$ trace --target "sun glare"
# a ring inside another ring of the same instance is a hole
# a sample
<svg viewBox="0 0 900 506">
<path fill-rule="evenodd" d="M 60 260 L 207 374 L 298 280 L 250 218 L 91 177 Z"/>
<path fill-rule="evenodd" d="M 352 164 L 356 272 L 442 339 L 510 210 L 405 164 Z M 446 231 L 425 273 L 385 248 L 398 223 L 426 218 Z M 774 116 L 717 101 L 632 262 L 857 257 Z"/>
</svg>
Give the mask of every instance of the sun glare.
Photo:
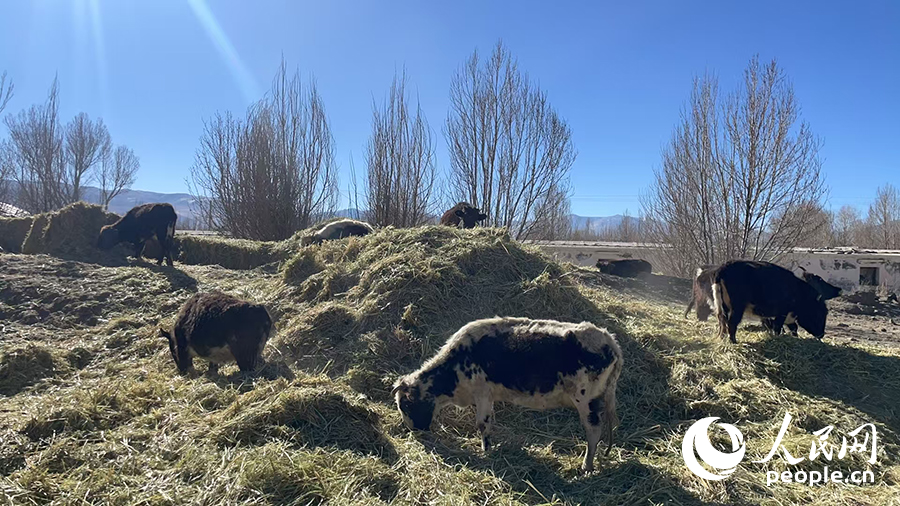
<svg viewBox="0 0 900 506">
<path fill-rule="evenodd" d="M 257 83 L 243 62 L 207 4 L 205 0 L 189 0 L 189 5 L 227 66 L 235 82 L 249 103 L 260 98 Z"/>
</svg>

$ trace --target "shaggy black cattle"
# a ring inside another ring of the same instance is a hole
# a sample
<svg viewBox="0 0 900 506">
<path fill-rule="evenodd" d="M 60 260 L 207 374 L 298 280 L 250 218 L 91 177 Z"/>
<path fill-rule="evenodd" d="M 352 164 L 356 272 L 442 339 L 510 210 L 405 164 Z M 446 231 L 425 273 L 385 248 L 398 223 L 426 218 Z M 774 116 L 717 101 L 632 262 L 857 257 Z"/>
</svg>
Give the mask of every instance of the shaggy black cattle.
<svg viewBox="0 0 900 506">
<path fill-rule="evenodd" d="M 722 265 L 716 272 L 712 286 L 714 305 L 719 322 L 719 336 L 727 331 L 731 342 L 736 342 L 735 336 L 737 327 L 746 313 L 765 319 L 771 319 L 771 330 L 779 334 L 784 324 L 795 322 L 815 337 L 821 339 L 824 335 L 828 310 L 820 294 L 808 283 L 787 269 L 767 262 L 740 260 L 733 260 Z"/>
<path fill-rule="evenodd" d="M 301 241 L 301 245 L 319 244 L 326 240 L 333 240 L 353 236 L 363 236 L 373 232 L 373 228 L 369 223 L 351 219 L 340 219 L 327 224 L 312 235 L 304 237 Z"/>
<path fill-rule="evenodd" d="M 596 266 L 600 272 L 620 277 L 635 278 L 642 274 L 650 274 L 652 271 L 652 266 L 648 261 L 639 259 L 606 260 L 602 259 L 597 261 Z"/>
<path fill-rule="evenodd" d="M 686 318 L 692 307 L 696 306 L 696 315 L 698 320 L 705 322 L 713 311 L 713 302 L 712 285 L 715 274 L 719 266 L 711 265 L 705 265 L 697 269 L 692 288 L 692 297 L 685 312 Z M 803 280 L 809 284 L 820 294 L 823 301 L 840 296 L 841 289 L 825 281 L 821 277 L 807 272 L 801 267 Z M 780 334 L 782 329 L 778 324 L 778 320 L 774 318 L 762 318 L 761 322 L 764 328 L 770 332 Z M 798 327 L 796 322 L 789 320 L 785 323 L 792 335 L 797 335 Z"/>
<path fill-rule="evenodd" d="M 474 228 L 478 222 L 484 221 L 488 216 L 482 213 L 479 209 L 466 202 L 460 202 L 445 212 L 441 217 L 440 224 L 448 226 L 457 227 L 462 223 L 462 228 Z"/>
<path fill-rule="evenodd" d="M 616 410 L 616 387 L 623 365 L 622 351 L 613 335 L 587 322 L 577 324 L 546 320 L 532 320 L 524 318 L 498 317 L 470 322 L 455 333 L 437 354 L 418 370 L 397 380 L 393 393 L 404 422 L 411 429 L 428 430 L 435 413 L 446 405 L 475 406 L 477 427 L 482 437 L 482 446 L 486 452 L 490 446 L 489 437 L 492 427 L 494 402 L 509 402 L 540 410 L 571 406 L 577 410 L 586 432 L 588 447 L 583 464 L 584 471 L 592 470 L 596 448 L 605 427 L 608 442 L 607 455 L 612 444 L 612 430 L 617 423 Z"/>
<path fill-rule="evenodd" d="M 172 205 L 165 203 L 152 203 L 133 207 L 127 214 L 111 225 L 102 227 L 97 243 L 98 248 L 107 250 L 122 242 L 132 243 L 134 250 L 134 257 L 140 258 L 146 241 L 155 237 L 159 243 L 161 252 L 157 262 L 161 266 L 164 257 L 168 266 L 173 266 L 174 235 L 177 216 Z"/>
<path fill-rule="evenodd" d="M 235 361 L 242 372 L 254 370 L 265 345 L 274 332 L 274 325 L 268 312 L 263 305 L 248 302 L 220 292 L 196 293 L 181 307 L 171 331 L 160 327 L 160 335 L 167 339 L 172 357 L 181 373 L 193 371 L 193 357 L 208 359 L 210 373 L 217 373 L 219 364 Z"/>
</svg>

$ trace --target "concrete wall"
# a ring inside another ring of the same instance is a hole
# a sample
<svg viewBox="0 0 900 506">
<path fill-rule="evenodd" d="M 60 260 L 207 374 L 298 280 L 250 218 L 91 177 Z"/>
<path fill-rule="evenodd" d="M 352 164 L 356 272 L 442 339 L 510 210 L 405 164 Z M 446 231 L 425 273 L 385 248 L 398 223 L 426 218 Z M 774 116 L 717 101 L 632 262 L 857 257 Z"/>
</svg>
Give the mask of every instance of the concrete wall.
<svg viewBox="0 0 900 506">
<path fill-rule="evenodd" d="M 853 292 L 860 289 L 860 267 L 877 268 L 878 284 L 900 294 L 900 252 L 896 251 L 815 250 L 804 250 L 798 249 L 779 263 L 800 274 L 799 266 L 811 273 L 818 275 L 830 283 L 840 287 L 846 292 Z M 655 256 L 659 253 L 660 247 L 652 244 L 596 242 L 552 241 L 532 243 L 558 260 L 582 266 L 595 266 L 598 259 L 613 259 L 634 258 L 645 259 L 652 263 Z"/>
<path fill-rule="evenodd" d="M 593 242 L 557 241 L 531 242 L 560 262 L 569 262 L 576 265 L 594 267 L 599 259 L 609 260 L 630 258 L 650 260 L 656 248 L 636 243 L 615 243 Z"/>
<path fill-rule="evenodd" d="M 860 268 L 865 267 L 877 269 L 878 284 L 884 286 L 893 292 L 900 292 L 900 254 L 890 253 L 833 253 L 823 252 L 794 253 L 784 262 L 785 266 L 796 270 L 800 266 L 807 271 L 820 276 L 830 283 L 840 287 L 846 292 L 853 292 L 860 289 Z"/>
</svg>

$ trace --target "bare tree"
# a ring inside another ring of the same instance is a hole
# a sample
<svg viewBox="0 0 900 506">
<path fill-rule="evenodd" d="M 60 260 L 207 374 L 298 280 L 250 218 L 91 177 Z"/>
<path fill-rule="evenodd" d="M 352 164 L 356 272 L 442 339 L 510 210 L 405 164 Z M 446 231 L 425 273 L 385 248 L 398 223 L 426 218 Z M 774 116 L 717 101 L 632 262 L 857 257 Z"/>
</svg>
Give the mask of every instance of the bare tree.
<svg viewBox="0 0 900 506">
<path fill-rule="evenodd" d="M 834 242 L 836 246 L 855 246 L 859 245 L 862 222 L 860 218 L 859 212 L 854 206 L 844 205 L 834 217 L 834 221 L 832 227 L 834 231 Z"/>
<path fill-rule="evenodd" d="M 520 239 L 528 236 L 537 223 L 545 221 L 541 213 L 548 211 L 550 207 L 537 205 L 554 189 L 566 187 L 570 168 L 576 156 L 569 125 L 550 107 L 546 94 L 519 69 L 517 62 L 499 41 L 488 61 L 481 61 L 477 50 L 452 79 L 450 94 L 451 108 L 444 131 L 450 153 L 452 194 L 455 199 L 467 201 L 477 206 L 489 216 L 484 225 L 508 227 L 514 238 Z"/>
<path fill-rule="evenodd" d="M 289 77 L 283 60 L 269 94 L 250 108 L 244 120 L 236 119 L 230 114 L 218 114 L 206 123 L 189 182 L 201 215 L 216 227 L 238 237 L 262 240 L 278 240 L 287 238 L 296 231 L 309 226 L 334 208 L 338 194 L 333 139 L 322 102 L 313 80 L 302 86 L 298 72 Z"/>
<path fill-rule="evenodd" d="M 719 97 L 717 79 L 709 76 L 695 79 L 692 95 L 669 144 L 662 152 L 662 167 L 655 171 L 655 181 L 642 200 L 649 240 L 668 245 L 665 270 L 682 275 L 689 275 L 697 265 L 715 263 L 734 258 L 777 260 L 797 244 L 805 232 L 820 217 L 815 212 L 824 196 L 825 190 L 818 153 L 820 143 L 806 123 L 799 122 L 800 110 L 789 81 L 774 61 L 764 67 L 755 56 L 745 70 L 743 85 L 723 101 Z"/>
<path fill-rule="evenodd" d="M 17 204 L 32 213 L 48 212 L 67 204 L 66 171 L 64 140 L 64 132 L 59 122 L 58 81 L 54 79 L 45 104 L 34 105 L 15 116 L 8 116 L 5 120 L 11 140 L 7 145 L 9 152 L 6 157 L 12 165 L 13 176 L 18 186 L 18 195 Z"/>
<path fill-rule="evenodd" d="M 367 146 L 367 188 L 366 197 L 371 220 L 379 226 L 411 227 L 425 223 L 433 203 L 432 191 L 436 177 L 434 158 L 434 146 L 427 120 L 418 103 L 414 112 L 410 110 L 406 93 L 407 78 L 404 70 L 400 76 L 395 75 L 387 101 L 380 107 L 373 107 L 372 133 Z"/>
<path fill-rule="evenodd" d="M 871 231 L 871 247 L 887 249 L 900 249 L 900 194 L 892 184 L 886 184 L 878 188 L 875 201 L 870 206 L 868 212 L 867 223 Z"/>
<path fill-rule="evenodd" d="M 0 202 L 6 201 L 9 193 L 9 186 L 14 173 L 13 147 L 5 140 L 0 141 Z M 9 80 L 5 71 L 0 76 L 0 114 L 2 114 L 12 97 L 14 89 L 13 83 Z"/>
<path fill-rule="evenodd" d="M 130 187 L 134 182 L 140 166 L 139 159 L 130 148 L 123 146 L 118 146 L 103 159 L 96 179 L 100 189 L 100 204 L 107 210 L 110 202 L 125 189 Z"/>
<path fill-rule="evenodd" d="M 549 190 L 536 205 L 537 211 L 535 215 L 537 219 L 531 228 L 527 238 L 534 240 L 561 240 L 568 239 L 572 234 L 571 203 L 567 187 L 554 188 Z"/>
<path fill-rule="evenodd" d="M 14 90 L 14 86 L 12 82 L 8 77 L 5 70 L 0 76 L 0 114 L 2 114 L 12 97 Z"/>
<path fill-rule="evenodd" d="M 82 186 L 87 184 L 94 179 L 94 169 L 110 156 L 111 140 L 109 133 L 101 118 L 93 122 L 86 113 L 80 113 L 68 123 L 65 129 L 65 150 L 67 165 L 66 181 L 68 194 L 66 200 L 71 203 L 82 199 Z"/>
</svg>

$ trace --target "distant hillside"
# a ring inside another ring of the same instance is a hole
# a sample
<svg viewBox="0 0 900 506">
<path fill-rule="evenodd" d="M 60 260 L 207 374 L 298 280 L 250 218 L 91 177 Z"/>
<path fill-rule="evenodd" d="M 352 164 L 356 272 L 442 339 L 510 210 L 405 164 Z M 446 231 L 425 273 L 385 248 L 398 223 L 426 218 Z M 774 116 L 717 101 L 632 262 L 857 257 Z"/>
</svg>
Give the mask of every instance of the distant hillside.
<svg viewBox="0 0 900 506">
<path fill-rule="evenodd" d="M 619 214 L 603 217 L 589 217 L 572 214 L 571 217 L 573 230 L 583 231 L 588 230 L 594 233 L 599 233 L 618 228 L 626 218 L 632 226 L 636 227 L 641 222 L 638 218 L 631 216 L 627 217 Z"/>
<path fill-rule="evenodd" d="M 154 202 L 164 202 L 172 204 L 183 223 L 194 220 L 195 214 L 194 197 L 185 193 L 160 193 L 141 190 L 125 190 L 113 199 L 109 207 L 110 212 L 122 215 L 136 205 Z M 573 230 L 583 231 L 587 229 L 594 233 L 599 233 L 619 227 L 626 217 L 622 215 L 605 216 L 595 217 L 570 214 Z M 347 208 L 335 211 L 334 215 L 340 217 L 363 218 L 366 212 L 355 208 Z M 93 203 L 99 202 L 99 188 L 87 186 L 85 190 L 85 201 Z M 627 219 L 635 226 L 639 223 L 639 219 L 630 215 Z M 435 222 L 439 219 L 439 215 L 434 217 Z"/>
<path fill-rule="evenodd" d="M 124 214 L 135 206 L 146 203 L 164 202 L 172 204 L 180 218 L 193 218 L 195 213 L 193 196 L 183 193 L 161 193 L 138 190 L 124 190 L 112 200 L 108 210 L 119 215 Z M 85 196 L 86 201 L 95 203 L 99 201 L 99 189 L 92 187 L 86 187 Z"/>
</svg>

